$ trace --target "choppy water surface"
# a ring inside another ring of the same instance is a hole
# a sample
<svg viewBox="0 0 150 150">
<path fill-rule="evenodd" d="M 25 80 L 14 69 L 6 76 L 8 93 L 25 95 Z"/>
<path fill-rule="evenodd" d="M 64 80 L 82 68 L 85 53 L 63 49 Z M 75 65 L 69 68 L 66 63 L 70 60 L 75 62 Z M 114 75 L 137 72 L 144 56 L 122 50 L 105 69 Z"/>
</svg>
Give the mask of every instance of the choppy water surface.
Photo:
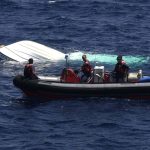
<svg viewBox="0 0 150 150">
<path fill-rule="evenodd" d="M 13 77 L 19 73 L 22 73 L 24 64 L 6 60 L 1 58 L 0 63 L 0 139 L 0 150 L 17 150 L 43 150 L 47 149 L 62 150 L 109 150 L 146 150 L 150 149 L 150 102 L 146 101 L 113 99 L 105 98 L 106 99 L 94 98 L 65 100 L 51 101 L 43 103 L 35 102 L 31 102 L 30 98 L 26 97 L 17 89 L 13 86 L 12 81 Z M 24 40 L 30 40 L 41 43 L 59 50 L 65 53 L 71 53 L 77 50 L 81 52 L 87 53 L 93 64 L 100 59 L 108 69 L 112 69 L 115 62 L 111 57 L 105 57 L 120 54 L 127 56 L 125 62 L 129 62 L 131 69 L 135 70 L 141 68 L 147 73 L 149 73 L 150 31 L 150 2 L 147 0 L 133 0 L 129 1 L 121 0 L 88 0 L 84 1 L 78 0 L 57 0 L 53 1 L 43 0 L 0 0 L 0 43 L 5 45 Z M 44 62 L 34 63 L 38 74 L 45 75 L 59 74 L 66 63 L 65 62 Z M 76 58 L 70 61 L 70 65 L 74 67 L 79 68 L 81 64 L 81 60 Z M 112 59 L 111 64 L 106 59 Z M 129 56 L 133 57 L 132 62 Z"/>
</svg>

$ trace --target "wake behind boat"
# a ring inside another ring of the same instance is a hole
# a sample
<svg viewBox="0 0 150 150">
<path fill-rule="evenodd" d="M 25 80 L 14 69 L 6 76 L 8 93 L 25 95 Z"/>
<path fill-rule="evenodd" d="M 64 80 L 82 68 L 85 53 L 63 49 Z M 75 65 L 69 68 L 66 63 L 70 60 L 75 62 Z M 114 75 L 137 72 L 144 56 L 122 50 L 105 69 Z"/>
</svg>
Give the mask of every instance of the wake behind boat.
<svg viewBox="0 0 150 150">
<path fill-rule="evenodd" d="M 149 99 L 150 101 L 150 76 L 143 76 L 143 75 L 139 78 L 138 73 L 130 73 L 128 77 L 128 81 L 125 83 L 115 83 L 113 79 L 109 73 L 107 72 L 103 72 L 104 70 L 100 67 L 95 67 L 94 73 L 93 77 L 91 81 L 87 83 L 81 83 L 78 77 L 74 71 L 70 68 L 63 70 L 62 74 L 58 77 L 54 76 L 50 77 L 39 76 L 39 79 L 35 80 L 26 79 L 24 76 L 20 75 L 16 76 L 13 81 L 14 85 L 18 88 L 22 90 L 27 96 L 50 99 L 54 99 L 75 98 L 96 97 L 100 98 L 104 97 L 117 98 L 139 99 Z"/>
</svg>

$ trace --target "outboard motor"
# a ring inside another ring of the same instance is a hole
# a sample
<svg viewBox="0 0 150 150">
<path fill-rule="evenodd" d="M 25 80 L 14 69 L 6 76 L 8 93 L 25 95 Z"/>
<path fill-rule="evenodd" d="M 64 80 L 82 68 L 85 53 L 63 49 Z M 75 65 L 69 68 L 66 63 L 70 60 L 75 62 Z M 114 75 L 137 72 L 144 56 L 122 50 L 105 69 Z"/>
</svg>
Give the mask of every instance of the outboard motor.
<svg viewBox="0 0 150 150">
<path fill-rule="evenodd" d="M 68 83 L 80 83 L 80 79 L 74 71 L 73 69 L 69 68 L 66 69 L 65 67 L 62 72 L 61 76 L 60 80 L 61 78 L 61 82 Z"/>
</svg>

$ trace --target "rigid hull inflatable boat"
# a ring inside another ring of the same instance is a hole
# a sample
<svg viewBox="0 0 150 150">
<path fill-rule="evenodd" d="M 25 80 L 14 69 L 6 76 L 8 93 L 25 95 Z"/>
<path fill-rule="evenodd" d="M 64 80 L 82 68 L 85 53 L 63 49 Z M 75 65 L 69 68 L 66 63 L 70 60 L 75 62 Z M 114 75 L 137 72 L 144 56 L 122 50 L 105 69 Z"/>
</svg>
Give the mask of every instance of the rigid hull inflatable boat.
<svg viewBox="0 0 150 150">
<path fill-rule="evenodd" d="M 13 81 L 14 85 L 18 88 L 22 90 L 27 96 L 37 97 L 44 98 L 53 99 L 76 98 L 93 97 L 97 97 L 101 98 L 103 97 L 118 98 L 139 99 L 150 99 L 150 77 L 148 76 L 143 76 L 140 78 L 137 77 L 139 73 L 133 73 L 129 74 L 128 81 L 124 83 L 116 83 L 111 80 L 107 75 L 108 75 L 108 73 L 104 73 L 102 68 L 94 69 L 96 70 L 100 70 L 101 75 L 105 76 L 102 78 L 95 73 L 94 78 L 93 80 L 88 83 L 81 83 L 79 79 L 76 75 L 72 69 L 67 69 L 63 71 L 60 77 L 53 77 L 55 76 L 49 77 L 39 76 L 39 79 L 35 80 L 27 79 L 23 77 L 25 76 L 20 75 L 16 76 Z"/>
</svg>

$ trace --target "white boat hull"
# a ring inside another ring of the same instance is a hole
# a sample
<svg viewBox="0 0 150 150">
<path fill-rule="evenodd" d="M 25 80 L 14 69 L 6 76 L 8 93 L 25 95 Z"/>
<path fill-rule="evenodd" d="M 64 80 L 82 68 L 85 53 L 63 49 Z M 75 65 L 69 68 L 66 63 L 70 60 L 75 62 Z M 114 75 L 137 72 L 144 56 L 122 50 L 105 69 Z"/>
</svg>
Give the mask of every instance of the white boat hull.
<svg viewBox="0 0 150 150">
<path fill-rule="evenodd" d="M 22 62 L 26 61 L 30 58 L 33 58 L 35 60 L 44 60 L 42 61 L 49 60 L 63 60 L 65 56 L 65 54 L 49 47 L 43 45 L 32 41 L 22 41 L 6 46 L 2 46 L 4 47 L 0 48 L 0 53 L 1 53 L 12 59 L 16 61 Z"/>
</svg>

